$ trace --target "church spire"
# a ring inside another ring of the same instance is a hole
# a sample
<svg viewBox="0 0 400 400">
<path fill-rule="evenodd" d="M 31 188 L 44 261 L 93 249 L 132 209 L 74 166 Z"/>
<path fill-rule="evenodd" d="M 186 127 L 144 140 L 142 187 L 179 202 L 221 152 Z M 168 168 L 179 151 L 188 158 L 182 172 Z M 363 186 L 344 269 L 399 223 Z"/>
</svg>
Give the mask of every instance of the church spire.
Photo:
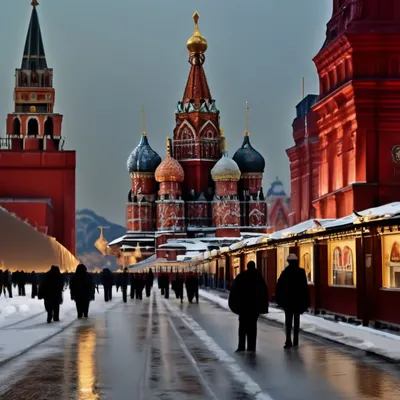
<svg viewBox="0 0 400 400">
<path fill-rule="evenodd" d="M 187 47 L 189 52 L 189 61 L 191 67 L 184 94 L 183 99 L 183 104 L 193 103 L 196 109 L 200 109 L 202 100 L 212 101 L 212 98 L 203 67 L 205 61 L 205 57 L 204 53 L 206 52 L 208 46 L 207 41 L 200 32 L 198 24 L 199 19 L 199 15 L 196 11 L 193 15 L 194 27 L 194 33 L 187 43 Z"/>
<path fill-rule="evenodd" d="M 39 4 L 37 0 L 33 0 L 31 4 L 33 8 L 25 44 L 22 62 L 21 69 L 36 70 L 47 69 L 47 64 L 44 49 L 41 32 L 37 11 L 37 7 Z"/>
</svg>

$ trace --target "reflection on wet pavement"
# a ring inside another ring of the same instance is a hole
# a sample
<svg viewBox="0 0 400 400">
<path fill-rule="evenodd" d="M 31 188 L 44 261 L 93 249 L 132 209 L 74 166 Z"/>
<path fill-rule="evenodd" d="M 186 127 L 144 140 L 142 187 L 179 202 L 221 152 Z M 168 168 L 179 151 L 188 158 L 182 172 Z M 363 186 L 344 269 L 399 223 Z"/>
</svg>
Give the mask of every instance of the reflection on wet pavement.
<svg viewBox="0 0 400 400">
<path fill-rule="evenodd" d="M 154 400 L 254 399 L 245 385 L 237 381 L 221 361 L 220 355 L 213 352 L 176 313 L 172 313 L 158 294 L 150 298 L 119 305 L 104 316 L 77 322 L 70 328 L 19 359 L 0 368 L 0 398 L 10 400 L 98 400 L 103 399 L 120 400 Z M 282 348 L 283 333 L 281 328 L 263 323 L 259 324 L 258 355 L 233 355 L 237 338 L 237 319 L 225 311 L 205 302 L 198 305 L 181 305 L 174 299 L 169 299 L 169 303 L 196 321 L 226 353 L 231 354 L 238 366 L 275 400 L 312 398 L 327 400 L 350 399 L 381 400 L 400 400 L 400 370 L 382 360 L 373 357 L 369 358 L 347 349 L 323 341 L 303 337 L 300 348 L 284 352 Z"/>
</svg>

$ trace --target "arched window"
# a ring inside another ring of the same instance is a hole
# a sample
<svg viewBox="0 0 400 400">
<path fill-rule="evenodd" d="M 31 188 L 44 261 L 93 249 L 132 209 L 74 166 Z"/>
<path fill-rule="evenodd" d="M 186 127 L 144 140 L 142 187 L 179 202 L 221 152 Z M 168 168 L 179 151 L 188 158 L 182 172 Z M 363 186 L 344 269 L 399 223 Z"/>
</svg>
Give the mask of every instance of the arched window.
<svg viewBox="0 0 400 400">
<path fill-rule="evenodd" d="M 21 126 L 19 118 L 15 118 L 13 121 L 13 134 L 16 135 L 20 135 L 21 131 Z"/>
<path fill-rule="evenodd" d="M 31 118 L 28 123 L 28 135 L 30 135 L 37 136 L 39 133 L 39 129 L 38 122 L 35 118 Z"/>
<path fill-rule="evenodd" d="M 47 135 L 53 136 L 53 131 L 54 127 L 53 120 L 50 116 L 45 122 L 44 127 L 44 134 Z"/>
<path fill-rule="evenodd" d="M 400 246 L 398 242 L 396 240 L 393 245 L 391 250 L 390 259 L 391 262 L 400 262 Z"/>
</svg>

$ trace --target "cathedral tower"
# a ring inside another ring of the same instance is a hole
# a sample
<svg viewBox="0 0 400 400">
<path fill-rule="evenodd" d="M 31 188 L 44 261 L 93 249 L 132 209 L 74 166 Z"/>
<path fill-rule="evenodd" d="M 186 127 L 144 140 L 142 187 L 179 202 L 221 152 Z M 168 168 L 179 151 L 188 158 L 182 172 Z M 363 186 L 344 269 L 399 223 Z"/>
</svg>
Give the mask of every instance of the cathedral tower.
<svg viewBox="0 0 400 400">
<path fill-rule="evenodd" d="M 0 141 L 0 205 L 43 232 L 54 237 L 74 254 L 75 252 L 75 151 L 63 151 L 64 140 L 61 135 L 62 115 L 54 113 L 55 93 L 53 86 L 53 71 L 47 64 L 37 10 L 38 2 L 33 0 L 31 4 L 33 6 L 20 69 L 15 69 L 14 112 L 7 116 L 6 137 Z"/>
<path fill-rule="evenodd" d="M 313 202 L 317 218 L 334 218 L 348 215 L 354 210 L 364 209 L 400 199 L 400 114 L 393 111 L 400 107 L 400 92 L 399 88 L 400 68 L 400 3 L 396 0 L 334 0 L 332 18 L 328 23 L 325 43 L 314 60 L 320 79 L 320 95 L 319 100 L 312 110 L 317 114 L 317 128 L 319 136 L 321 162 L 319 172 L 318 196 Z"/>
<path fill-rule="evenodd" d="M 190 72 L 182 100 L 178 102 L 177 110 L 175 116 L 176 122 L 173 138 L 174 157 L 182 165 L 186 178 L 183 184 L 183 195 L 185 199 L 196 199 L 203 193 L 202 197 L 212 198 L 213 182 L 211 178 L 210 171 L 221 156 L 220 143 L 219 112 L 216 107 L 215 100 L 212 98 L 203 67 L 205 60 L 205 54 L 208 45 L 206 39 L 201 35 L 198 25 L 199 15 L 196 11 L 193 16 L 195 28 L 193 36 L 188 40 L 187 45 L 189 53 Z"/>
</svg>

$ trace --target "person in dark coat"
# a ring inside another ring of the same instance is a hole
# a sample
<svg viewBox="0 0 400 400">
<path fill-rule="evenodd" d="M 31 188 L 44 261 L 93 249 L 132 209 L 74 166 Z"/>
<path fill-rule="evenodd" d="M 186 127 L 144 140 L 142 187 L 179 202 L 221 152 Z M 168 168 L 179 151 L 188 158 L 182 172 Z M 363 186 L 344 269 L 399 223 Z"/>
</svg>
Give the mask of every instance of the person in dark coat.
<svg viewBox="0 0 400 400">
<path fill-rule="evenodd" d="M 276 289 L 275 298 L 278 306 L 284 309 L 285 315 L 286 341 L 284 347 L 286 349 L 293 346 L 297 347 L 299 341 L 300 319 L 300 315 L 304 313 L 310 306 L 310 302 L 307 278 L 306 275 L 305 270 L 299 267 L 299 262 L 298 257 L 294 254 L 289 254 L 287 259 L 288 265 L 282 272 L 278 280 Z M 293 321 L 294 323 L 294 327 L 293 342 L 291 336 Z"/>
<path fill-rule="evenodd" d="M 109 268 L 104 268 L 101 274 L 101 282 L 103 286 L 104 290 L 104 296 L 105 302 L 112 301 L 112 297 L 113 275 Z"/>
<path fill-rule="evenodd" d="M 24 271 L 20 271 L 17 277 L 17 281 L 18 291 L 19 296 L 25 296 L 26 294 L 25 289 L 26 279 L 26 275 Z"/>
<path fill-rule="evenodd" d="M 185 281 L 187 295 L 189 303 L 192 303 L 195 296 L 196 300 L 197 305 L 199 301 L 198 298 L 199 298 L 198 293 L 198 288 L 199 284 L 198 283 L 198 279 L 196 275 L 195 276 L 191 270 L 186 278 L 186 283 Z"/>
<path fill-rule="evenodd" d="M 257 322 L 260 314 L 268 313 L 268 288 L 265 281 L 261 275 L 257 270 L 254 261 L 250 261 L 247 265 L 247 270 L 239 274 L 233 282 L 229 297 L 229 306 L 232 312 L 239 315 L 239 342 L 237 352 L 245 351 L 246 339 L 247 336 L 247 351 L 256 352 Z"/>
<path fill-rule="evenodd" d="M 135 295 L 137 287 L 138 282 L 137 281 L 136 277 L 134 273 L 130 273 L 130 298 L 133 299 L 135 298 Z"/>
<path fill-rule="evenodd" d="M 175 288 L 176 298 L 180 299 L 181 301 L 182 304 L 183 302 L 184 282 L 184 278 L 182 274 L 178 273 L 177 272 L 175 279 Z"/>
<path fill-rule="evenodd" d="M 59 321 L 59 315 L 60 305 L 63 301 L 62 295 L 64 284 L 63 278 L 60 272 L 59 267 L 53 265 L 50 270 L 46 273 L 39 288 L 39 292 L 38 299 L 44 299 L 45 308 L 47 312 L 47 322 L 51 323 L 53 319 L 55 323 Z"/>
<path fill-rule="evenodd" d="M 154 280 L 154 276 L 151 267 L 148 272 L 145 279 L 146 297 L 150 297 L 151 293 L 151 288 L 152 290 Z"/>
<path fill-rule="evenodd" d="M 76 271 L 72 278 L 70 283 L 70 287 L 71 299 L 75 301 L 76 305 L 77 312 L 77 316 L 79 319 L 83 317 L 88 318 L 88 314 L 90 301 L 94 299 L 94 292 L 95 288 L 94 286 L 93 277 L 88 273 L 85 265 L 79 264 L 77 267 Z"/>
<path fill-rule="evenodd" d="M 143 275 L 139 273 L 137 273 L 135 274 L 136 286 L 136 299 L 142 300 L 142 296 L 145 283 L 143 277 Z"/>
<path fill-rule="evenodd" d="M 32 299 L 38 296 L 38 283 L 37 276 L 35 272 L 36 271 L 32 271 L 30 277 L 31 284 L 32 286 L 31 297 Z"/>
<path fill-rule="evenodd" d="M 12 292 L 12 276 L 7 269 L 3 273 L 3 279 L 4 293 L 6 296 L 6 288 L 10 299 L 11 298 L 13 297 Z"/>
<path fill-rule="evenodd" d="M 0 298 L 3 293 L 3 286 L 4 288 L 4 296 L 6 296 L 6 290 L 4 285 L 3 270 L 0 269 Z"/>
<path fill-rule="evenodd" d="M 129 277 L 128 268 L 125 267 L 122 274 L 121 273 L 120 282 L 121 289 L 123 296 L 123 302 L 127 303 L 127 289 L 129 281 Z"/>
</svg>

